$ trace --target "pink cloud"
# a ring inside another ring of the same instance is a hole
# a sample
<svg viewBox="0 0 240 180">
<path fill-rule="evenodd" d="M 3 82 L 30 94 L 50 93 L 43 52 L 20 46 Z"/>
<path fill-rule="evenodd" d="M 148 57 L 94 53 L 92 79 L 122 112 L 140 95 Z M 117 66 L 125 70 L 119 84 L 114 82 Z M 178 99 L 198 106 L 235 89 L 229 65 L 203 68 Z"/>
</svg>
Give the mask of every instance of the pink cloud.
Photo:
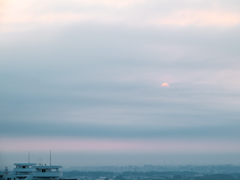
<svg viewBox="0 0 240 180">
<path fill-rule="evenodd" d="M 38 138 L 20 138 L 22 139 L 14 138 L 1 138 L 1 151 L 8 151 L 13 152 L 20 151 L 45 151 L 51 149 L 55 151 L 60 151 L 100 152 L 151 152 L 174 153 L 180 152 L 180 153 L 213 152 L 236 152 L 240 150 L 240 144 L 236 142 L 220 141 L 199 141 L 167 140 L 158 139 L 152 140 L 118 140 L 120 139 L 115 140 L 78 138 L 46 138 L 42 139 Z"/>
<path fill-rule="evenodd" d="M 23 29 L 28 30 L 48 25 L 52 23 L 63 24 L 84 22 L 88 21 L 92 22 L 109 23 L 117 23 L 129 26 L 143 27 L 154 26 L 187 26 L 191 25 L 198 26 L 215 26 L 232 27 L 240 24 L 240 12 L 232 12 L 224 8 L 198 9 L 192 10 L 191 8 L 187 9 L 175 9 L 170 6 L 167 14 L 160 10 L 152 12 L 153 11 L 143 8 L 150 4 L 154 5 L 154 2 L 142 0 L 143 1 L 127 0 L 122 1 L 104 0 L 99 1 L 93 0 L 89 1 L 85 0 L 77 1 L 72 0 L 71 2 L 62 0 L 63 1 L 44 2 L 36 0 L 34 1 L 25 0 L 20 2 L 16 1 L 6 3 L 6 7 L 1 16 L 1 25 L 0 32 L 18 31 Z M 68 7 L 68 8 L 61 9 L 56 10 L 55 6 L 56 4 Z M 148 10 L 147 16 L 141 16 L 147 12 Z M 46 9 L 50 9 L 50 11 L 46 11 Z"/>
</svg>

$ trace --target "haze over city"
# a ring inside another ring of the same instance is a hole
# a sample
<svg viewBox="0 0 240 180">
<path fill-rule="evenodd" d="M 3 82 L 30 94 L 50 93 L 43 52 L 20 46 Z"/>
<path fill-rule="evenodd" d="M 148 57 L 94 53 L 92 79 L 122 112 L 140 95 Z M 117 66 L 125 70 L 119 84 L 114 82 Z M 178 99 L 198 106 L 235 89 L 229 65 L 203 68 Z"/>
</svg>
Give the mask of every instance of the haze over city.
<svg viewBox="0 0 240 180">
<path fill-rule="evenodd" d="M 53 162 L 68 167 L 74 166 L 139 165 L 149 164 L 156 165 L 205 164 L 240 164 L 240 43 L 240 0 L 133 0 L 53 0 L 49 1 L 31 0 L 0 0 L 0 163 L 0 170 L 17 162 L 28 162 L 28 151 L 31 155 L 31 162 L 49 163 L 49 153 L 51 149 Z"/>
</svg>

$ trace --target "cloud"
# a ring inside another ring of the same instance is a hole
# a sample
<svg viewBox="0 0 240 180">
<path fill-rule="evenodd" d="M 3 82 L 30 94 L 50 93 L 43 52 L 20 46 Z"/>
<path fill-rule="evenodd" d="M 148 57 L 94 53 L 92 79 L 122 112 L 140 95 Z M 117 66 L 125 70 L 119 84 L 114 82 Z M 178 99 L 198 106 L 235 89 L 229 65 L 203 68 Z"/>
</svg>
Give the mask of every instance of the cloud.
<svg viewBox="0 0 240 180">
<path fill-rule="evenodd" d="M 154 25 L 162 26 L 162 25 L 183 26 L 218 26 L 229 27 L 239 25 L 240 21 L 240 15 L 239 13 L 235 13 L 213 10 L 215 11 L 206 11 L 187 10 L 183 11 L 175 12 L 166 17 L 161 17 L 161 15 L 160 14 L 159 18 L 154 19 L 150 19 L 149 22 Z"/>
<path fill-rule="evenodd" d="M 92 108 L 80 108 L 76 109 L 76 112 L 66 112 L 66 109 L 71 107 L 53 109 L 48 107 L 49 111 L 41 109 L 36 111 L 35 108 L 31 108 L 31 112 L 27 111 L 25 109 L 17 109 L 20 111 L 25 111 L 24 113 L 20 113 L 14 110 L 15 111 L 14 115 L 2 116 L 3 119 L 7 119 L 1 123 L 1 137 L 40 137 L 44 138 L 57 137 L 67 137 L 72 138 L 76 137 L 83 138 L 88 138 L 127 139 L 131 138 L 140 139 L 153 139 L 157 138 L 181 140 L 188 139 L 192 139 L 197 141 L 200 139 L 212 139 L 216 141 L 223 140 L 237 140 L 239 136 L 238 128 L 239 124 L 237 117 L 240 113 L 221 113 L 217 111 L 203 114 L 194 114 L 190 109 L 190 113 L 186 112 L 180 113 L 172 112 L 165 106 L 163 106 L 164 110 L 161 112 L 157 112 L 152 108 L 148 109 L 136 107 L 137 109 L 130 108 L 130 110 L 116 110 L 116 108 L 103 107 L 102 109 L 90 107 Z M 72 107 L 72 111 L 77 107 Z M 64 109 L 64 113 L 60 111 Z"/>
<path fill-rule="evenodd" d="M 17 140 L 13 138 L 1 139 L 1 144 L 3 144 L 3 148 L 1 150 L 5 152 L 15 152 L 16 147 L 18 147 L 18 152 L 27 151 L 45 151 L 47 147 L 51 149 L 56 152 L 95 152 L 100 153 L 105 152 L 125 152 L 132 153 L 138 151 L 138 153 L 144 152 L 153 153 L 191 153 L 214 153 L 212 152 L 219 153 L 237 153 L 240 148 L 239 143 L 235 142 L 223 141 L 216 142 L 212 141 L 190 141 L 160 140 L 162 139 L 154 140 L 122 140 L 112 140 L 90 139 L 78 139 L 74 138 L 68 139 L 63 138 L 59 139 L 52 139 L 54 138 L 46 139 L 36 139 L 26 138 Z"/>
<path fill-rule="evenodd" d="M 239 25 L 240 21 L 240 16 L 239 11 L 226 8 L 224 8 L 224 5 L 219 6 L 221 3 L 216 4 L 204 1 L 202 3 L 195 1 L 196 2 L 182 1 L 181 3 L 174 1 L 121 1 L 121 2 L 109 0 L 95 1 L 96 0 L 88 1 L 83 0 L 81 1 L 57 1 L 41 3 L 37 0 L 33 1 L 27 1 L 19 3 L 20 2 L 15 1 L 8 3 L 8 7 L 2 16 L 1 25 L 1 32 L 3 33 L 21 31 L 30 31 L 44 27 L 60 25 L 63 26 L 68 26 L 72 24 L 88 22 L 95 24 L 101 23 L 111 25 L 115 24 L 125 26 L 143 28 L 148 28 L 152 26 L 159 28 L 163 26 L 183 27 L 188 26 L 202 26 L 204 27 L 213 26 L 225 28 L 233 27 Z"/>
</svg>

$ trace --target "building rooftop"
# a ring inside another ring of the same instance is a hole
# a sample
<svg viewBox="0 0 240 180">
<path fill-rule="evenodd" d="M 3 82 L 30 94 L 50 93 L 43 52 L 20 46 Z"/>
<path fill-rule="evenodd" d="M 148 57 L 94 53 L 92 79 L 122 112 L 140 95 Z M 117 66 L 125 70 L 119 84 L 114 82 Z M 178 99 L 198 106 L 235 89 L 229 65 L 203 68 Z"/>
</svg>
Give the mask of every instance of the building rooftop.
<svg viewBox="0 0 240 180">
<path fill-rule="evenodd" d="M 36 163 L 14 163 L 14 165 L 26 166 L 30 166 L 37 165 Z"/>
</svg>

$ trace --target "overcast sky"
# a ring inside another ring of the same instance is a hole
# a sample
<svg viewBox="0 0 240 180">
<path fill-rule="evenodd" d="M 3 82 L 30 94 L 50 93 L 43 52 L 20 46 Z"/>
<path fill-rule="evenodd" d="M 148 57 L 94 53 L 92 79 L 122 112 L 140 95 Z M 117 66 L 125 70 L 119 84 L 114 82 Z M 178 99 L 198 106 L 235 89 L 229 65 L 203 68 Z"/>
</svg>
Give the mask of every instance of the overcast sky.
<svg viewBox="0 0 240 180">
<path fill-rule="evenodd" d="M 0 151 L 0 169 L 15 162 L 27 162 L 27 151 L 31 152 L 31 161 L 36 162 L 41 159 L 42 163 L 48 163 L 48 152 L 52 148 L 54 162 L 64 166 L 105 165 L 134 165 L 171 163 L 180 164 L 222 164 L 229 163 L 240 164 L 240 40 L 240 0 L 234 0 L 70 0 L 0 0 Z M 168 83 L 170 87 L 161 87 L 161 83 Z"/>
</svg>

